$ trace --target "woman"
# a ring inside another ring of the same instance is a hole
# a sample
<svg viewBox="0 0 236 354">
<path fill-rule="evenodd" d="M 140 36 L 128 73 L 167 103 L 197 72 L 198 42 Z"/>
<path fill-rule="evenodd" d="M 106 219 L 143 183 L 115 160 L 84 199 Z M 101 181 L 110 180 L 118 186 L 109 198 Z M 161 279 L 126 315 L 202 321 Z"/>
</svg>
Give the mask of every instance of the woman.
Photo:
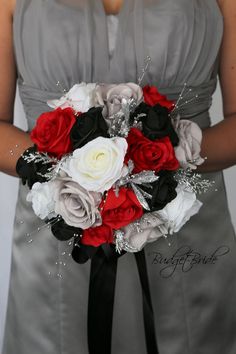
<svg viewBox="0 0 236 354">
<path fill-rule="evenodd" d="M 147 56 L 151 56 L 151 62 L 143 82 L 158 86 L 160 92 L 172 99 L 177 99 L 185 83 L 194 88 L 188 100 L 193 99 L 193 103 L 183 107 L 182 116 L 196 121 L 203 130 L 202 155 L 208 157 L 201 169 L 207 177 L 215 181 L 215 190 L 201 196 L 204 205 L 199 213 L 180 232 L 171 239 L 171 247 L 163 238 L 145 248 L 155 318 L 158 346 L 160 354 L 214 354 L 234 354 L 236 350 L 236 339 L 235 335 L 236 315 L 235 303 L 236 287 L 234 277 L 236 266 L 236 250 L 233 230 L 229 215 L 221 170 L 236 163 L 236 96 L 234 88 L 236 81 L 236 25 L 235 21 L 236 5 L 234 0 L 137 0 L 112 1 L 92 0 L 88 1 L 64 0 L 1 0 L 0 67 L 1 92 L 0 99 L 0 169 L 8 174 L 15 175 L 16 163 L 22 152 L 33 144 L 28 134 L 12 126 L 13 108 L 16 77 L 19 77 L 19 89 L 31 131 L 39 114 L 47 110 L 46 100 L 62 96 L 60 89 L 55 83 L 59 82 L 67 91 L 75 82 L 137 82 Z M 86 324 L 89 274 L 89 264 L 78 265 L 66 258 L 67 267 L 63 267 L 66 245 L 57 242 L 47 229 L 40 230 L 34 237 L 34 242 L 30 244 L 26 234 L 38 228 L 41 224 L 25 200 L 28 189 L 21 184 L 16 212 L 10 289 L 3 354 L 88 353 Z M 119 259 L 113 320 L 112 353 L 146 353 L 141 304 L 141 291 L 133 256 L 125 255 Z M 218 72 L 222 88 L 225 120 L 213 127 L 209 127 L 210 123 L 208 112 Z M 117 14 L 118 26 L 115 49 L 109 53 L 109 38 L 105 14 Z M 165 258 L 176 260 L 173 267 L 165 267 L 161 261 Z M 200 98 L 194 102 L 196 94 Z"/>
</svg>

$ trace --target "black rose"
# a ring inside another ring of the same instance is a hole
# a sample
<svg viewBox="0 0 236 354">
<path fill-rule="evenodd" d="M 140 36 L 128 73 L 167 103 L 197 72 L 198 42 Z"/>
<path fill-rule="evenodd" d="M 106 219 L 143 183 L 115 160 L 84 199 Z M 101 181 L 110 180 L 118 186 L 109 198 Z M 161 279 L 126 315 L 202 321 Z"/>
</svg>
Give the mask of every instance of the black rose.
<svg viewBox="0 0 236 354">
<path fill-rule="evenodd" d="M 49 172 L 49 168 L 52 166 L 51 163 L 46 164 L 46 163 L 31 161 L 33 162 L 28 162 L 24 159 L 31 154 L 35 154 L 36 150 L 37 152 L 37 148 L 38 147 L 35 146 L 28 148 L 18 160 L 16 166 L 16 171 L 18 175 L 21 179 L 23 184 L 27 184 L 30 189 L 31 189 L 34 183 L 38 182 L 42 183 L 47 181 L 47 178 L 43 176 L 48 172 Z"/>
<path fill-rule="evenodd" d="M 73 149 L 80 148 L 86 144 L 90 141 L 98 137 L 109 137 L 108 132 L 108 127 L 106 122 L 103 117 L 102 113 L 103 107 L 96 107 L 98 108 L 93 107 L 87 112 L 80 115 L 73 126 L 71 131 L 70 136 L 72 143 Z"/>
<path fill-rule="evenodd" d="M 79 237 L 82 231 L 82 230 L 79 229 L 68 225 L 65 223 L 63 219 L 56 221 L 53 224 L 53 220 L 51 220 L 52 224 L 51 230 L 53 235 L 60 241 L 65 241 L 69 240 L 77 235 Z"/>
<path fill-rule="evenodd" d="M 151 211 L 155 211 L 163 209 L 166 205 L 174 199 L 175 199 L 177 195 L 176 188 L 178 183 L 176 181 L 173 176 L 173 173 L 168 171 L 164 171 L 160 173 L 159 179 L 155 182 L 151 184 L 151 188 L 144 188 L 148 193 L 152 195 L 152 199 L 147 199 L 147 201 L 151 210 Z"/>
<path fill-rule="evenodd" d="M 142 102 L 136 109 L 133 115 L 133 118 L 140 114 L 144 114 L 146 115 L 140 118 L 143 128 L 143 133 L 147 138 L 151 140 L 155 140 L 166 136 L 170 136 L 169 137 L 173 145 L 173 146 L 177 146 L 179 141 L 178 136 L 173 127 L 170 118 L 168 109 L 158 104 L 154 106 L 150 106 Z"/>
</svg>

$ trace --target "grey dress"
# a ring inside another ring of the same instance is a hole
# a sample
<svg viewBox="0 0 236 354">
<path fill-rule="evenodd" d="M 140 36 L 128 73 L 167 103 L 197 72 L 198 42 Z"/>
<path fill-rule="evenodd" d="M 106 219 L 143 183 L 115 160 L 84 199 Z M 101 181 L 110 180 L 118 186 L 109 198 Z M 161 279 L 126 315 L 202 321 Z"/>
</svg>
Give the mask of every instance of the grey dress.
<svg viewBox="0 0 236 354">
<path fill-rule="evenodd" d="M 19 77 L 19 87 L 30 130 L 40 113 L 49 109 L 46 104 L 46 100 L 61 96 L 61 90 L 56 84 L 58 80 L 66 90 L 78 82 L 137 82 L 147 56 L 151 56 L 151 63 L 143 83 L 155 85 L 171 99 L 176 99 L 185 83 L 193 88 L 188 97 L 200 96 L 181 108 L 181 116 L 194 120 L 203 128 L 211 125 L 208 112 L 215 87 L 218 68 L 218 55 L 223 29 L 222 15 L 215 0 L 125 0 L 119 16 L 119 26 L 115 52 L 111 59 L 108 50 L 108 36 L 102 0 L 87 1 L 65 0 L 18 0 L 14 18 L 14 41 Z M 200 197 L 205 204 L 199 213 L 180 232 L 169 239 L 171 245 L 163 238 L 146 247 L 146 252 L 152 299 L 155 314 L 156 330 L 160 354 L 236 354 L 236 284 L 235 280 L 236 262 L 236 244 L 228 209 L 223 178 L 220 172 L 206 175 L 216 183 L 214 189 Z M 69 254 L 71 246 L 66 243 L 59 243 L 34 215 L 26 200 L 27 188 L 20 185 L 15 222 L 10 285 L 3 354 L 88 354 L 87 339 L 87 305 L 90 264 L 80 265 L 73 262 Z M 126 254 L 119 259 L 113 323 L 112 354 L 146 354 L 141 298 L 141 289 L 133 254 Z M 35 234 L 26 236 L 34 230 Z"/>
</svg>

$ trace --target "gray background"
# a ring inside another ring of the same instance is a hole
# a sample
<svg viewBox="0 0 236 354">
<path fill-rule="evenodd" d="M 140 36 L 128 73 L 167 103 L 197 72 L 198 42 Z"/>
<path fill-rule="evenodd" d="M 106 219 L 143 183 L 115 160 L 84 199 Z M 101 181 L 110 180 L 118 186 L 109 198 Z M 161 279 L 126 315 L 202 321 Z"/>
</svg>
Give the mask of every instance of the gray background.
<svg viewBox="0 0 236 354">
<path fill-rule="evenodd" d="M 6 308 L 9 279 L 11 250 L 12 233 L 14 213 L 14 209 L 16 201 L 18 184 L 16 178 L 10 177 L 0 173 L 0 348 L 1 350 Z M 225 171 L 226 184 L 232 219 L 236 228 L 236 204 L 235 199 L 236 191 L 236 187 L 234 182 L 236 178 L 236 166 Z M 213 123 L 215 123 L 223 118 L 222 109 L 221 93 L 219 87 L 218 87 L 213 100 L 213 105 L 211 111 L 211 115 Z M 25 129 L 26 124 L 24 115 L 19 97 L 17 92 L 15 107 L 15 124 Z"/>
</svg>

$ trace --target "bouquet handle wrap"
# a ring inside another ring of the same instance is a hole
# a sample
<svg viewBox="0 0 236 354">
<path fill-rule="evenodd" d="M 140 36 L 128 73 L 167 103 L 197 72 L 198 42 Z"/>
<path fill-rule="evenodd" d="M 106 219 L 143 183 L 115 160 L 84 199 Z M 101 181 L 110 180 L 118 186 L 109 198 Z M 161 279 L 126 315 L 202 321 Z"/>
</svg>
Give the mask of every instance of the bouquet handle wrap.
<svg viewBox="0 0 236 354">
<path fill-rule="evenodd" d="M 119 255 L 110 246 L 106 247 L 100 247 L 91 260 L 91 266 L 89 292 L 88 313 L 88 338 L 89 354 L 111 354 L 112 332 L 112 325 L 114 301 L 116 277 L 117 271 L 117 264 Z M 135 256 L 141 284 L 142 288 L 143 304 L 143 311 L 146 340 L 147 354 L 158 354 L 157 340 L 155 334 L 155 328 L 154 317 L 149 286 L 145 254 L 143 250 L 136 253 Z"/>
</svg>

